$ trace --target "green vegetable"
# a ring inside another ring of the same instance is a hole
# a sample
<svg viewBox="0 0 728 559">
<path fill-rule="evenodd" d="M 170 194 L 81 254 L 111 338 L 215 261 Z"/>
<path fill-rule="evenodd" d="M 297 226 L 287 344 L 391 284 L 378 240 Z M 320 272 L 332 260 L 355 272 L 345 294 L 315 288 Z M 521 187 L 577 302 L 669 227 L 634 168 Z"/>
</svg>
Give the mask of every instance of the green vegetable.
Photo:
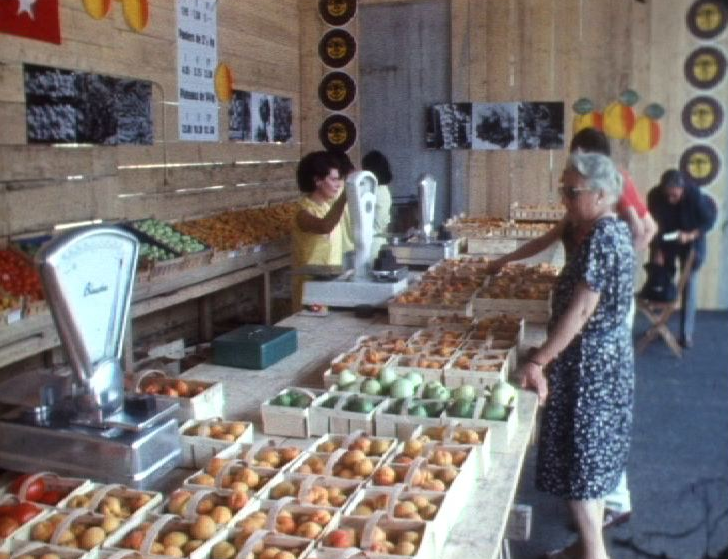
<svg viewBox="0 0 728 559">
<path fill-rule="evenodd" d="M 488 402 L 485 406 L 483 412 L 483 418 L 489 420 L 506 420 L 508 416 L 508 410 L 505 406 L 496 403 Z"/>
<path fill-rule="evenodd" d="M 403 398 L 410 397 L 414 395 L 415 389 L 411 381 L 405 378 L 399 378 L 390 386 L 389 393 L 390 396 L 396 398 Z"/>
</svg>

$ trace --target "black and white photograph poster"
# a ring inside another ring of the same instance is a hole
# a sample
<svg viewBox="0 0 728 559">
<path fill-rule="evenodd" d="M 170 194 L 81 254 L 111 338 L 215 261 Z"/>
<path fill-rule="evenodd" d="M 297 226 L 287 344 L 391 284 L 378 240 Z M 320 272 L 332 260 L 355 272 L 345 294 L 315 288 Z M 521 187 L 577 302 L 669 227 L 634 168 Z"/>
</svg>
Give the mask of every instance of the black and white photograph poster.
<svg viewBox="0 0 728 559">
<path fill-rule="evenodd" d="M 564 102 L 523 102 L 518 104 L 518 139 L 519 149 L 564 149 Z"/>
<path fill-rule="evenodd" d="M 229 140 L 250 142 L 252 139 L 251 102 L 251 93 L 246 91 L 234 90 L 229 107 Z"/>
<path fill-rule="evenodd" d="M 425 144 L 427 148 L 438 149 L 470 149 L 472 145 L 472 103 L 444 103 L 431 106 L 427 113 L 426 134 Z"/>
<path fill-rule="evenodd" d="M 292 141 L 293 108 L 292 99 L 287 97 L 273 96 L 273 142 L 286 143 Z"/>
<path fill-rule="evenodd" d="M 273 142 L 274 130 L 274 117 L 273 113 L 274 103 L 274 96 L 269 94 L 254 92 L 251 95 L 251 106 L 252 140 L 255 142 L 264 143 Z"/>
<path fill-rule="evenodd" d="M 480 150 L 514 150 L 518 148 L 518 103 L 473 103 L 473 127 L 472 148 Z"/>
<path fill-rule="evenodd" d="M 219 125 L 218 107 L 214 84 L 214 73 L 218 63 L 217 48 L 217 2 L 193 0 L 177 0 L 177 33 L 178 115 L 180 140 L 195 141 L 218 141 Z"/>
<path fill-rule="evenodd" d="M 149 144 L 153 143 L 152 100 L 151 82 L 122 79 L 109 76 L 41 66 L 24 65 L 26 108 L 27 138 L 29 143 L 85 143 L 105 145 L 130 144 Z"/>
</svg>

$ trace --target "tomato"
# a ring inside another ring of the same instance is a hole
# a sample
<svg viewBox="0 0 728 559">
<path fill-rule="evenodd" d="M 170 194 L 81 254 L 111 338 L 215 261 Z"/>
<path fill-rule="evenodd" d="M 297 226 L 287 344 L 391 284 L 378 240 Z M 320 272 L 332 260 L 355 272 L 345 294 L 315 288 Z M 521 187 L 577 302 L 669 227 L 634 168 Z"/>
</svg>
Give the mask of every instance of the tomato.
<svg viewBox="0 0 728 559">
<path fill-rule="evenodd" d="M 11 517 L 15 519 L 20 525 L 24 524 L 33 518 L 42 511 L 40 508 L 30 503 L 26 502 L 21 502 L 15 506 L 15 510 Z"/>
<path fill-rule="evenodd" d="M 31 501 L 36 501 L 40 500 L 45 492 L 45 484 L 42 478 L 38 478 L 29 485 L 26 491 L 24 498 Z M 11 486 L 11 491 L 17 495 L 26 479 L 30 478 L 30 474 L 24 474 L 14 480 Z"/>
<path fill-rule="evenodd" d="M 62 492 L 57 490 L 50 490 L 46 491 L 38 501 L 39 502 L 50 505 L 55 505 L 66 495 Z"/>
</svg>

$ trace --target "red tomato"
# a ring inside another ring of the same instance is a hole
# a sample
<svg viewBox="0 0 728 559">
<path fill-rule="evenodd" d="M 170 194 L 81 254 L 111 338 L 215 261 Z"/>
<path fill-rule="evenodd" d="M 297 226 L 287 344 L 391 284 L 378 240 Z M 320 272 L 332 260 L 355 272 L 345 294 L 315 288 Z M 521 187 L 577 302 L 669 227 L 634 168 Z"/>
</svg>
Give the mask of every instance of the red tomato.
<svg viewBox="0 0 728 559">
<path fill-rule="evenodd" d="M 15 506 L 15 512 L 11 515 L 20 525 L 24 524 L 34 517 L 40 512 L 40 508 L 30 503 L 26 502 L 21 502 Z"/>
<path fill-rule="evenodd" d="M 32 482 L 28 487 L 25 496 L 25 500 L 36 501 L 40 500 L 45 492 L 45 482 L 40 478 Z M 14 480 L 11 486 L 11 491 L 17 495 L 26 479 L 30 477 L 30 474 L 24 474 Z"/>
<path fill-rule="evenodd" d="M 56 490 L 50 490 L 46 491 L 38 501 L 39 502 L 50 505 L 55 505 L 66 495 L 60 491 Z"/>
</svg>

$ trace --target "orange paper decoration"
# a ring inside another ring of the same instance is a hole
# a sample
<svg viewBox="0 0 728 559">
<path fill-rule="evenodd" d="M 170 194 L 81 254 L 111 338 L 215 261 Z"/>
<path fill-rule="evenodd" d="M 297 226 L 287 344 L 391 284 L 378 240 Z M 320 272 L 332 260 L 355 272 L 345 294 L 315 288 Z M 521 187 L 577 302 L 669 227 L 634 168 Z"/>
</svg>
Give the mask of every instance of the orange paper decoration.
<svg viewBox="0 0 728 559">
<path fill-rule="evenodd" d="M 112 4 L 111 0 L 83 0 L 83 4 L 86 12 L 93 18 L 99 20 L 107 16 L 110 10 Z"/>
<path fill-rule="evenodd" d="M 122 0 L 122 5 L 124 17 L 128 25 L 135 31 L 140 32 L 147 26 L 149 18 L 149 11 L 148 0 Z"/>
<path fill-rule="evenodd" d="M 232 73 L 228 65 L 223 63 L 219 63 L 215 71 L 214 80 L 216 94 L 219 100 L 229 102 L 232 98 L 233 84 L 233 78 Z"/>
</svg>

